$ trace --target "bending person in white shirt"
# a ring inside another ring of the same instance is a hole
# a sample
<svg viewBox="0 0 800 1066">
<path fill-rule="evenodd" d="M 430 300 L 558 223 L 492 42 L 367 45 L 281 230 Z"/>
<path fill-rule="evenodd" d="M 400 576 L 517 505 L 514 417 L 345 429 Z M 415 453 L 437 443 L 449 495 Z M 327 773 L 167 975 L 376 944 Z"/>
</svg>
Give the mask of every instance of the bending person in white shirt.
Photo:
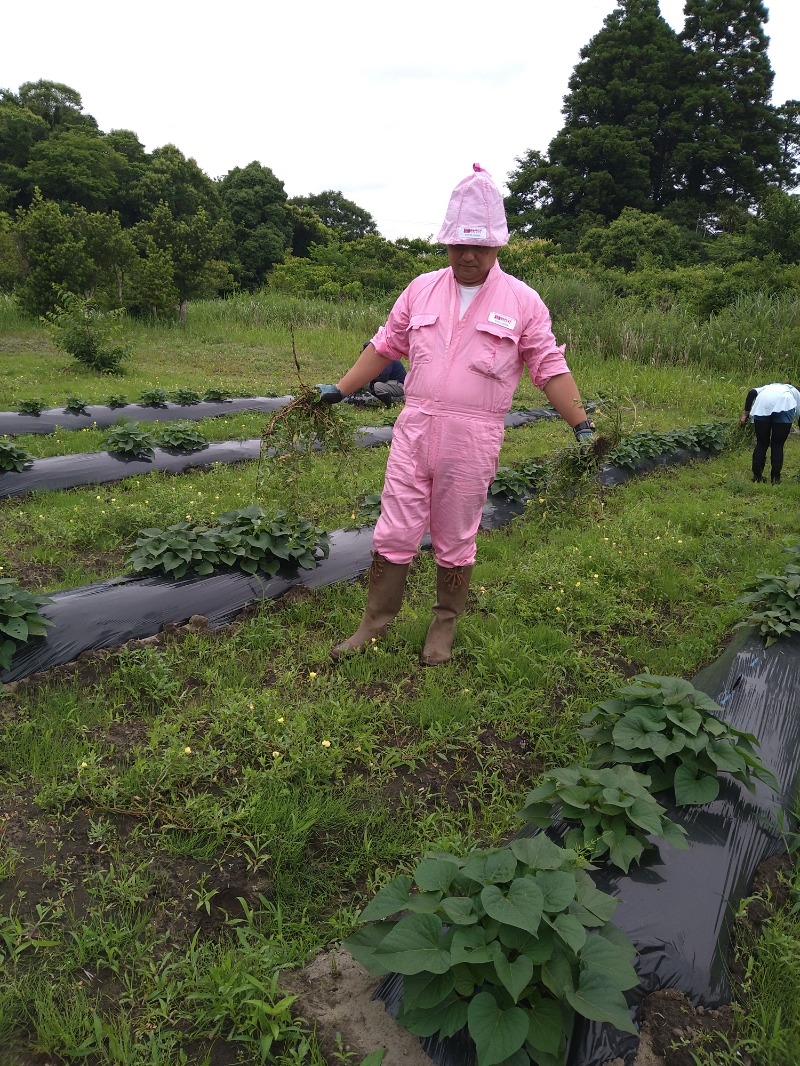
<svg viewBox="0 0 800 1066">
<path fill-rule="evenodd" d="M 768 451 L 770 452 L 771 470 L 771 481 L 773 485 L 779 483 L 784 459 L 784 445 L 790 433 L 792 423 L 796 417 L 800 426 L 800 392 L 788 382 L 770 384 L 752 389 L 748 392 L 740 421 L 743 426 L 750 417 L 754 427 L 756 442 L 752 457 L 753 482 L 764 482 L 763 472 Z"/>
</svg>

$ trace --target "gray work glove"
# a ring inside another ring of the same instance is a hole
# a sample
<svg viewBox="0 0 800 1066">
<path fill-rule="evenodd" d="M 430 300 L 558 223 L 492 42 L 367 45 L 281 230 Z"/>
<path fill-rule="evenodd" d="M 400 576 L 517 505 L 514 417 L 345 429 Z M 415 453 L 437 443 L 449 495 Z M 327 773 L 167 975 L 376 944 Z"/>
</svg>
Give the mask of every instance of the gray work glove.
<svg viewBox="0 0 800 1066">
<path fill-rule="evenodd" d="M 329 405 L 341 402 L 345 397 L 338 388 L 332 384 L 318 384 L 314 386 L 320 394 L 318 402 Z"/>
<path fill-rule="evenodd" d="M 578 445 L 587 445 L 591 443 L 595 436 L 595 428 L 594 424 L 591 420 L 587 419 L 572 428 Z"/>
</svg>

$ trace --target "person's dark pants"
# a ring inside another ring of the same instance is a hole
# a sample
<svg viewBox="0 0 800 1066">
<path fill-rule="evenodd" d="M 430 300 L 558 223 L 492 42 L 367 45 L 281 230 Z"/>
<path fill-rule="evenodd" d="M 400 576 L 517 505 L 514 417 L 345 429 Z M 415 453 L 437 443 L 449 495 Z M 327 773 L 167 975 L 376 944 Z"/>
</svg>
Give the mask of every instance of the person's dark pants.
<svg viewBox="0 0 800 1066">
<path fill-rule="evenodd" d="M 773 420 L 775 416 L 755 416 L 753 420 L 756 442 L 752 458 L 752 471 L 754 479 L 760 480 L 765 466 L 767 451 L 770 450 L 771 466 L 771 480 L 775 482 L 779 481 L 784 459 L 784 445 L 789 435 L 791 428 L 791 422 Z"/>
</svg>

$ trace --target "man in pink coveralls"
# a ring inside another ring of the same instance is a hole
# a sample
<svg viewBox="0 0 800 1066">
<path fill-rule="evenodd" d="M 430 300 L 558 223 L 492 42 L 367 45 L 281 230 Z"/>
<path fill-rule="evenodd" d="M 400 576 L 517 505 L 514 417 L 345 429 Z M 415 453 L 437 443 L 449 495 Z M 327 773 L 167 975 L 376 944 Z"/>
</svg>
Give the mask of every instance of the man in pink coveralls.
<svg viewBox="0 0 800 1066">
<path fill-rule="evenodd" d="M 594 433 L 573 378 L 552 332 L 549 312 L 538 294 L 523 282 L 503 272 L 497 261 L 499 248 L 509 241 L 502 195 L 488 173 L 477 166 L 454 190 L 437 240 L 447 246 L 450 267 L 417 277 L 398 298 L 387 320 L 337 386 L 320 384 L 321 402 L 336 402 L 376 377 L 390 359 L 408 359 L 409 370 L 405 380 L 405 406 L 395 424 L 382 497 L 382 511 L 375 529 L 367 608 L 357 632 L 331 650 L 334 659 L 362 649 L 383 634 L 400 609 L 408 569 L 429 529 L 437 564 L 437 597 L 421 660 L 428 666 L 449 661 L 457 617 L 464 611 L 476 550 L 476 537 L 489 487 L 495 476 L 504 433 L 504 418 L 525 368 L 558 413 L 570 424 L 581 442 Z"/>
</svg>

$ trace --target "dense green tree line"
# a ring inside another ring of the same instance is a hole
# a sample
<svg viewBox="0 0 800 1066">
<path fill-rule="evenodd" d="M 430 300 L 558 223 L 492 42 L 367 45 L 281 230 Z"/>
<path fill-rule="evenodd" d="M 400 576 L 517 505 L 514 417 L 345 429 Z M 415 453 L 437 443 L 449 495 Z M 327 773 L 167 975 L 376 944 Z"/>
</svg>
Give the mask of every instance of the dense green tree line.
<svg viewBox="0 0 800 1066">
<path fill-rule="evenodd" d="M 22 84 L 18 91 L 0 90 L 0 290 L 13 291 L 26 311 L 42 315 L 54 306 L 62 289 L 92 296 L 102 304 L 158 316 L 171 314 L 193 297 L 262 286 L 269 272 L 288 256 L 307 256 L 313 248 L 371 237 L 384 244 L 369 213 L 333 189 L 290 199 L 272 169 L 254 161 L 214 181 L 172 144 L 147 153 L 133 130 L 100 131 L 94 118 L 84 113 L 80 94 L 69 86 L 47 80 Z"/>
<path fill-rule="evenodd" d="M 621 0 L 582 51 L 563 104 L 564 124 L 545 152 L 529 149 L 509 178 L 506 204 L 514 240 L 501 256 L 506 267 L 535 285 L 555 271 L 599 278 L 614 293 L 658 302 L 679 301 L 705 316 L 751 288 L 777 292 L 800 289 L 800 200 L 794 192 L 800 180 L 800 101 L 771 102 L 773 75 L 768 58 L 767 11 L 761 0 L 685 0 L 683 30 L 677 34 L 661 17 L 658 0 Z M 189 299 L 263 287 L 335 298 L 381 298 L 398 291 L 413 275 L 445 264 L 444 249 L 420 240 L 385 241 L 368 212 L 332 189 L 290 199 L 273 171 L 256 160 L 214 181 L 172 144 L 147 152 L 132 130 L 100 131 L 73 88 L 41 80 L 0 92 L 0 291 L 13 292 L 25 311 L 40 316 L 55 307 L 62 289 L 93 297 L 99 306 L 159 317 L 182 314 Z"/>
</svg>

